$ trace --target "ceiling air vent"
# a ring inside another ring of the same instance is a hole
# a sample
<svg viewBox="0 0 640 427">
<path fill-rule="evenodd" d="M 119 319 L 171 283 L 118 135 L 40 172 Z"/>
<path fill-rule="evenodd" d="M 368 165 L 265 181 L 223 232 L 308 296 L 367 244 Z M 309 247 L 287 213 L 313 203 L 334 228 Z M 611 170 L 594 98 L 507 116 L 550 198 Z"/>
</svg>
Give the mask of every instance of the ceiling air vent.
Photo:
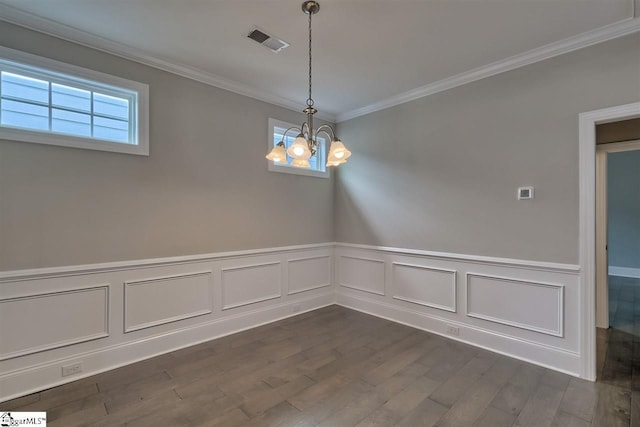
<svg viewBox="0 0 640 427">
<path fill-rule="evenodd" d="M 276 53 L 289 46 L 288 43 L 275 37 L 271 36 L 256 28 L 249 33 L 248 37 L 253 40 L 268 48 L 272 51 Z"/>
</svg>

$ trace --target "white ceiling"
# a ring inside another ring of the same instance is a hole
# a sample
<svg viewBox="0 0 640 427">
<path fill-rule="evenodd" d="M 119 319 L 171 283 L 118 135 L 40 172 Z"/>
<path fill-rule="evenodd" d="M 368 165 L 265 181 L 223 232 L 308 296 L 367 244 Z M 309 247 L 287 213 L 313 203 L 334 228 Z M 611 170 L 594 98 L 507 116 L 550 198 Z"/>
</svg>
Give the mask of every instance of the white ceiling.
<svg viewBox="0 0 640 427">
<path fill-rule="evenodd" d="M 633 18 L 633 0 L 320 0 L 321 10 L 313 19 L 313 79 L 316 108 L 329 115 L 340 116 L 461 73 L 599 28 Z M 300 0 L 0 0 L 0 18 L 68 37 L 70 33 L 89 45 L 98 39 L 73 31 L 69 27 L 125 46 L 137 54 L 195 70 L 213 81 L 223 81 L 228 88 L 235 85 L 245 93 L 256 92 L 263 99 L 282 97 L 285 104 L 303 107 L 307 94 L 307 18 L 300 9 Z M 292 44 L 281 53 L 273 53 L 245 36 L 255 26 Z"/>
</svg>

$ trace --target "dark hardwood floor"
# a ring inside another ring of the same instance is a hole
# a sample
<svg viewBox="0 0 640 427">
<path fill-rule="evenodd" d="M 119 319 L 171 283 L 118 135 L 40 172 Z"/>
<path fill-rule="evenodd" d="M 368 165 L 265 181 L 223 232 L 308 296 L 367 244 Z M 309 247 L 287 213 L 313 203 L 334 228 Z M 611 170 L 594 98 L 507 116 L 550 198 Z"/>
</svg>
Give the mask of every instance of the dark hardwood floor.
<svg viewBox="0 0 640 427">
<path fill-rule="evenodd" d="M 628 426 L 633 412 L 627 383 L 619 384 L 614 380 L 593 383 L 338 306 L 325 308 L 154 358 L 1 404 L 1 410 L 47 410 L 48 426 L 317 426 L 489 426 Z M 604 362 L 604 372 L 616 371 Z"/>
<path fill-rule="evenodd" d="M 598 329 L 597 339 L 598 355 L 598 382 L 601 387 L 610 387 L 619 397 L 614 404 L 621 422 L 613 425 L 625 425 L 640 426 L 640 279 L 613 276 L 609 276 L 609 311 L 610 329 Z"/>
</svg>

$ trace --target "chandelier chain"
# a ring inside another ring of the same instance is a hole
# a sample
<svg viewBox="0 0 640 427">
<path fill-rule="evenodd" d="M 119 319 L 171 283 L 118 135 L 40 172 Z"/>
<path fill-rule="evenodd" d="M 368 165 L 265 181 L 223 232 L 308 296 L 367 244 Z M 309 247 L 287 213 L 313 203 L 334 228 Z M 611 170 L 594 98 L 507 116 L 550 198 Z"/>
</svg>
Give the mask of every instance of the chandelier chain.
<svg viewBox="0 0 640 427">
<path fill-rule="evenodd" d="M 307 101 L 307 106 L 311 107 L 315 104 L 312 98 L 312 13 L 308 13 L 309 17 L 308 22 L 309 44 L 309 79 L 308 83 L 309 95 Z"/>
</svg>

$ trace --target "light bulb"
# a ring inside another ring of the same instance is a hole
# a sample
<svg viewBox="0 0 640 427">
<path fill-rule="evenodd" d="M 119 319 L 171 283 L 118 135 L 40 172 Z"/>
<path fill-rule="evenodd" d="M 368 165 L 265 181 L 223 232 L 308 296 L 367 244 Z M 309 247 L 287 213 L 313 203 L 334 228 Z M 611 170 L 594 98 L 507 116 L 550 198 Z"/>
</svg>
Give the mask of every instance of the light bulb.
<svg viewBox="0 0 640 427">
<path fill-rule="evenodd" d="M 336 158 L 340 159 L 340 158 L 344 157 L 344 153 L 345 154 L 343 151 L 339 151 L 334 154 Z"/>
<path fill-rule="evenodd" d="M 304 153 L 304 149 L 302 147 L 296 146 L 295 148 L 294 146 L 293 152 L 298 156 L 302 155 Z"/>
</svg>

